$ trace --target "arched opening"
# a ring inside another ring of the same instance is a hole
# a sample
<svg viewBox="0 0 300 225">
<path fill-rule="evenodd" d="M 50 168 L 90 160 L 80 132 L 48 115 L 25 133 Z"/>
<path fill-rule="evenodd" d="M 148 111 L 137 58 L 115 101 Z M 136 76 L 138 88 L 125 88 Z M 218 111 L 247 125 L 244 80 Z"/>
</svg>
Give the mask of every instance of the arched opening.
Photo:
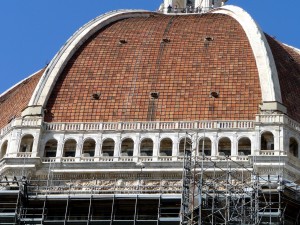
<svg viewBox="0 0 300 225">
<path fill-rule="evenodd" d="M 192 148 L 192 142 L 190 138 L 182 138 L 179 145 L 179 154 L 180 156 L 184 155 L 184 151 L 186 150 L 190 150 L 191 152 Z"/>
<path fill-rule="evenodd" d="M 133 156 L 134 141 L 132 139 L 128 138 L 126 140 L 125 138 L 122 142 L 121 149 L 121 156 Z"/>
<path fill-rule="evenodd" d="M 48 141 L 45 146 L 44 151 L 44 157 L 56 157 L 58 143 L 57 140 L 53 139 L 52 139 Z"/>
<path fill-rule="evenodd" d="M 173 144 L 171 139 L 169 138 L 165 138 L 161 140 L 160 145 L 160 150 L 159 155 L 162 156 L 172 156 L 172 150 Z"/>
<path fill-rule="evenodd" d="M 113 157 L 114 155 L 114 153 L 115 143 L 113 139 L 106 139 L 102 144 L 102 155 L 105 157 Z"/>
<path fill-rule="evenodd" d="M 268 132 L 264 132 L 261 136 L 261 150 L 274 150 L 274 136 L 271 132 L 267 131 Z"/>
<path fill-rule="evenodd" d="M 85 157 L 94 157 L 95 153 L 96 144 L 95 140 L 94 140 L 90 138 L 85 140 L 83 145 L 82 156 Z"/>
<path fill-rule="evenodd" d="M 229 138 L 225 137 L 219 140 L 218 147 L 218 152 L 219 156 L 230 156 L 231 154 L 231 140 Z"/>
<path fill-rule="evenodd" d="M 64 145 L 64 148 L 63 153 L 64 151 L 63 157 L 75 157 L 77 144 L 76 140 L 72 139 L 70 139 L 66 141 Z"/>
<path fill-rule="evenodd" d="M 202 152 L 204 148 L 204 156 L 211 156 L 211 145 L 212 147 L 211 141 L 210 139 L 206 137 L 207 138 L 203 138 L 199 141 L 198 148 L 199 155 L 202 156 Z"/>
<path fill-rule="evenodd" d="M 140 156 L 153 156 L 153 143 L 152 139 L 145 139 L 141 142 L 140 149 Z"/>
<path fill-rule="evenodd" d="M 245 138 L 241 138 L 238 143 L 238 155 L 242 156 L 244 155 L 249 156 L 247 155 L 251 155 L 251 140 L 249 138 L 243 137 Z"/>
<path fill-rule="evenodd" d="M 289 150 L 290 154 L 291 154 L 296 157 L 298 157 L 298 143 L 295 138 L 290 138 L 289 145 Z"/>
<path fill-rule="evenodd" d="M 19 152 L 32 152 L 33 143 L 34 141 L 34 137 L 31 135 L 27 135 L 23 136 L 23 137 L 21 141 Z"/>
<path fill-rule="evenodd" d="M 0 154 L 0 160 L 5 157 L 5 156 L 7 152 L 8 145 L 8 141 L 7 140 L 2 144 Z"/>
<path fill-rule="evenodd" d="M 188 12 L 190 13 L 194 12 L 195 4 L 195 0 L 187 0 L 186 3 L 186 7 Z"/>
</svg>

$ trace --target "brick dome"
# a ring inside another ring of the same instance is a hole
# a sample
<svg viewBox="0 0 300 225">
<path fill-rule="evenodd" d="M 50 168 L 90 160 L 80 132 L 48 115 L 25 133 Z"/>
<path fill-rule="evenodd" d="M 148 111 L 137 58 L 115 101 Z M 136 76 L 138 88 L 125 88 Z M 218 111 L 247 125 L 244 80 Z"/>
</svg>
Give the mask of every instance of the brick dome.
<svg viewBox="0 0 300 225">
<path fill-rule="evenodd" d="M 299 52 L 264 35 L 249 15 L 240 8 L 231 6 L 220 8 L 209 13 L 188 15 L 166 15 L 157 13 L 138 11 L 123 11 L 102 16 L 90 22 L 74 34 L 57 54 L 44 73 L 37 86 L 41 73 L 32 78 L 31 87 L 37 85 L 34 92 L 28 90 L 17 111 L 11 110 L 1 111 L 1 124 L 2 128 L 12 115 L 19 116 L 24 108 L 23 116 L 42 114 L 46 122 L 71 122 L 164 121 L 223 120 L 255 120 L 255 115 L 264 110 L 278 110 L 300 121 L 300 109 L 292 102 L 298 102 L 300 98 L 291 93 L 298 93 L 298 79 L 300 68 Z M 22 90 L 18 85 L 15 89 Z M 0 107 L 6 107 L 2 102 Z"/>
<path fill-rule="evenodd" d="M 232 120 L 236 119 L 245 120 L 253 119 L 258 112 L 261 99 L 261 92 L 256 64 L 251 47 L 243 29 L 237 21 L 230 16 L 219 14 L 205 14 L 184 16 L 153 15 L 145 18 L 131 18 L 122 20 L 112 24 L 99 31 L 91 37 L 82 45 L 68 62 L 64 70 L 57 81 L 46 106 L 47 112 L 45 119 L 49 122 L 104 121 L 175 121 L 198 120 Z M 94 99 L 91 95 L 99 93 L 100 99 Z M 218 96 L 213 97 L 210 92 L 216 92 Z M 156 97 L 150 96 L 157 93 Z"/>
</svg>

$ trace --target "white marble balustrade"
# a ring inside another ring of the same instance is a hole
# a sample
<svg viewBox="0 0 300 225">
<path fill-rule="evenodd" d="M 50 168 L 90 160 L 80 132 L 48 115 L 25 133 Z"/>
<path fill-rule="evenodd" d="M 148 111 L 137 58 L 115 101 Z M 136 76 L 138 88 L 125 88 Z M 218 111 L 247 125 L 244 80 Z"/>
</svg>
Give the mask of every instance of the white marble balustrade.
<svg viewBox="0 0 300 225">
<path fill-rule="evenodd" d="M 193 129 L 254 129 L 254 121 L 192 121 L 190 122 L 136 122 L 102 123 L 44 123 L 45 130 L 50 131 L 75 131 L 86 130 L 84 131 L 93 130 L 169 130 L 188 129 L 186 130 Z"/>
<path fill-rule="evenodd" d="M 300 131 L 300 123 L 297 122 L 285 115 L 280 114 L 276 115 L 270 114 L 260 114 L 256 116 L 256 121 L 189 121 L 167 122 L 114 122 L 92 123 L 48 123 L 42 122 L 42 118 L 15 118 L 7 125 L 0 130 L 0 136 L 4 136 L 6 134 L 16 126 L 31 127 L 35 127 L 39 126 L 43 124 L 45 130 L 50 131 L 78 131 L 83 130 L 88 131 L 105 130 L 109 131 L 110 130 L 167 130 L 190 129 L 254 129 L 254 122 L 262 123 L 266 123 L 270 124 L 279 123 L 285 124 L 291 126 L 294 130 Z"/>
<path fill-rule="evenodd" d="M 32 157 L 32 152 L 18 152 L 17 155 L 17 157 L 23 158 L 27 158 Z"/>
<path fill-rule="evenodd" d="M 184 160 L 184 156 L 176 156 L 178 157 L 170 156 L 160 156 L 155 158 L 153 157 L 145 157 L 141 156 L 135 157 L 126 156 L 114 157 L 107 157 L 104 156 L 100 157 L 78 157 L 80 158 L 72 157 L 50 157 L 52 158 L 44 157 L 40 159 L 44 163 L 62 162 L 67 163 L 76 163 L 80 162 L 84 163 L 95 162 L 169 162 L 176 161 L 183 162 Z M 201 156 L 197 156 L 197 160 L 199 161 L 203 160 L 204 161 L 225 161 L 231 159 L 237 161 L 248 161 L 248 156 L 227 156 L 229 157 L 221 156 L 207 156 L 203 157 Z M 267 153 L 262 154 L 267 156 L 271 155 L 275 155 L 276 154 Z"/>
</svg>

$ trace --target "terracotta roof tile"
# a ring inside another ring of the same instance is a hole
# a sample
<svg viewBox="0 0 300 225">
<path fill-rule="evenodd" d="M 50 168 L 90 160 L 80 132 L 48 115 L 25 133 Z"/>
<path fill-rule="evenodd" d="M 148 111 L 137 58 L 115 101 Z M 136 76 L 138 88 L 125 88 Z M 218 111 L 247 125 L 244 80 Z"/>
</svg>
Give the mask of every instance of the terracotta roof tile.
<svg viewBox="0 0 300 225">
<path fill-rule="evenodd" d="M 266 35 L 273 54 L 276 65 L 278 72 L 279 81 L 281 90 L 283 104 L 287 107 L 287 114 L 292 118 L 300 122 L 300 62 L 300 55 L 291 48 L 277 41 L 273 38 L 267 35 Z"/>
<path fill-rule="evenodd" d="M 85 43 L 70 60 L 59 78 L 47 104 L 48 112 L 45 117 L 45 121 L 66 122 L 123 121 L 150 121 L 211 120 L 218 119 L 235 120 L 254 119 L 259 110 L 258 106 L 261 101 L 261 93 L 257 69 L 253 53 L 245 33 L 239 23 L 229 16 L 218 14 L 206 14 L 202 15 L 176 16 L 157 15 L 146 18 L 136 18 L 126 19 L 115 23 L 98 32 Z M 157 100 L 150 98 L 150 92 L 159 92 Z M 212 91 L 219 94 L 218 98 L 209 97 Z M 96 93 L 100 93 L 100 99 L 96 100 L 91 97 Z M 127 40 L 122 45 L 119 40 Z"/>
<path fill-rule="evenodd" d="M 44 70 L 41 70 L 41 71 L 35 74 L 22 82 L 12 89 L 10 90 L 4 95 L 0 97 L 0 128 L 2 128 L 9 123 L 12 119 L 16 117 L 20 117 L 23 110 L 28 104 L 35 88 L 39 80 L 42 75 Z"/>
</svg>

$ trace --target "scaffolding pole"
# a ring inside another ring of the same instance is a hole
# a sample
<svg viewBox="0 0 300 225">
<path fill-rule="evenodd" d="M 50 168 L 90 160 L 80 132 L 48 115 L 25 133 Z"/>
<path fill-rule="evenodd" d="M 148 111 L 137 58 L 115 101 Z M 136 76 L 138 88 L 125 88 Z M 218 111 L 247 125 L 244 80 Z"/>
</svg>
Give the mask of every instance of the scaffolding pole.
<svg viewBox="0 0 300 225">
<path fill-rule="evenodd" d="M 240 163 L 228 157 L 213 158 L 204 156 L 204 144 L 203 142 L 202 156 L 199 155 L 195 147 L 190 150 L 187 146 L 195 146 L 191 143 L 185 142 L 183 173 L 182 201 L 181 212 L 181 225 L 212 225 L 222 225 L 241 224 L 246 225 L 271 224 L 278 225 L 282 223 L 284 217 L 281 204 L 281 184 L 282 178 L 279 174 L 277 179 L 269 175 L 267 177 L 259 176 L 253 167 L 253 164 Z"/>
</svg>

